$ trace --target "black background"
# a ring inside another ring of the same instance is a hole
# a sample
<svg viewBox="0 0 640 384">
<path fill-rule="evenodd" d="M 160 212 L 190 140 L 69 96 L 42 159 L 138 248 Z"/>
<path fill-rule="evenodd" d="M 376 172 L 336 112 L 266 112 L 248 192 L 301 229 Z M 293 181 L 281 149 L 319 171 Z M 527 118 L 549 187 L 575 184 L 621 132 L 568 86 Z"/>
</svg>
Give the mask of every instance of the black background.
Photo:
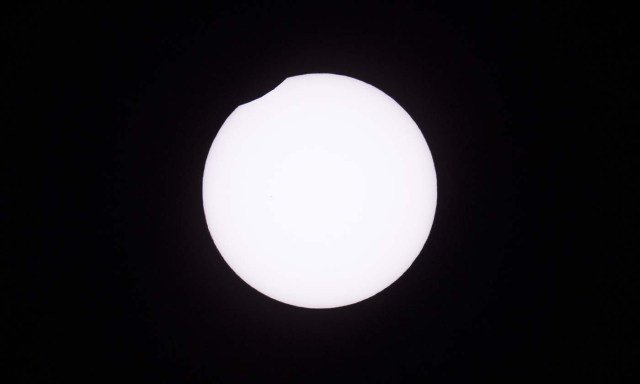
<svg viewBox="0 0 640 384">
<path fill-rule="evenodd" d="M 3 371 L 15 382 L 45 382 L 135 380 L 163 382 L 322 381 L 392 382 L 563 379 L 598 382 L 628 379 L 633 341 L 623 326 L 637 302 L 631 292 L 633 245 L 623 238 L 637 234 L 637 207 L 621 201 L 638 194 L 624 154 L 637 144 L 630 136 L 632 125 L 626 114 L 634 103 L 628 81 L 638 44 L 623 44 L 630 31 L 629 11 L 615 7 L 568 2 L 543 6 L 469 2 L 440 5 L 405 2 L 382 5 L 364 1 L 351 3 L 273 2 L 167 6 L 153 1 L 124 6 L 68 3 L 10 6 L 2 12 L 5 69 L 4 94 L 5 190 L 17 192 L 4 198 L 3 273 Z M 355 305 L 329 310 L 294 308 L 267 298 L 241 281 L 222 260 L 207 230 L 202 207 L 201 182 L 205 159 L 218 129 L 235 107 L 265 94 L 288 76 L 318 72 L 344 74 L 370 83 L 395 99 L 418 122 L 432 151 L 438 176 L 439 197 L 434 227 L 422 253 L 403 277 L 382 293 Z"/>
</svg>

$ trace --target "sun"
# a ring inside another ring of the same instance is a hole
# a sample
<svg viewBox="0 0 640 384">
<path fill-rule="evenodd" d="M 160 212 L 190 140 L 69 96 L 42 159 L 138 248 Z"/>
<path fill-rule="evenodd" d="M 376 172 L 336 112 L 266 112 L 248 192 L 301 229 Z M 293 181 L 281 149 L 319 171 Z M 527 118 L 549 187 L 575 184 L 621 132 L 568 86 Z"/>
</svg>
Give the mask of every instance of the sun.
<svg viewBox="0 0 640 384">
<path fill-rule="evenodd" d="M 309 308 L 328 308 L 344 306 L 364 300 L 387 288 L 407 270 L 423 249 L 432 227 L 437 199 L 437 179 L 432 155 L 422 132 L 406 111 L 390 97 L 371 85 L 349 77 L 331 74 L 308 74 L 288 78 L 265 96 L 237 108 L 225 121 L 214 140 L 207 159 L 203 179 L 203 205 L 208 226 L 215 244 L 225 261 L 242 280 L 266 296 L 287 304 Z"/>
</svg>

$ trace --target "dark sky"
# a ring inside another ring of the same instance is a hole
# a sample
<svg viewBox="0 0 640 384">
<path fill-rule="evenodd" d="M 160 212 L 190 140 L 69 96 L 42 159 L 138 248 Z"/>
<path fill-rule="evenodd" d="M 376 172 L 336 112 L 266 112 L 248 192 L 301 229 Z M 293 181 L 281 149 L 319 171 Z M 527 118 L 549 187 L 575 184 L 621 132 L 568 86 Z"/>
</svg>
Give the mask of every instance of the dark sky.
<svg viewBox="0 0 640 384">
<path fill-rule="evenodd" d="M 638 44 L 624 44 L 631 26 L 624 9 L 571 2 L 543 6 L 471 2 L 440 5 L 405 2 L 391 6 L 363 2 L 278 2 L 164 6 L 155 1 L 123 6 L 70 3 L 10 6 L 2 12 L 4 71 L 3 121 L 5 188 L 16 192 L 2 201 L 7 231 L 3 231 L 3 343 L 2 371 L 14 382 L 124 381 L 159 382 L 463 382 L 563 378 L 579 383 L 623 380 L 632 355 L 624 352 L 633 342 L 624 327 L 638 299 L 631 293 L 633 245 L 622 238 L 637 235 L 638 206 L 621 203 L 626 196 L 637 197 L 639 191 L 623 167 L 632 161 L 623 155 L 637 145 L 626 115 L 634 102 L 628 79 Z M 202 206 L 201 183 L 206 156 L 219 127 L 235 107 L 263 95 L 287 77 L 316 72 L 343 74 L 368 82 L 394 98 L 419 125 L 431 149 L 438 175 L 438 205 L 433 228 L 424 250 L 404 276 L 385 291 L 358 304 L 331 310 L 311 310 L 284 305 L 257 292 L 240 280 L 219 256 L 207 229 Z"/>
</svg>

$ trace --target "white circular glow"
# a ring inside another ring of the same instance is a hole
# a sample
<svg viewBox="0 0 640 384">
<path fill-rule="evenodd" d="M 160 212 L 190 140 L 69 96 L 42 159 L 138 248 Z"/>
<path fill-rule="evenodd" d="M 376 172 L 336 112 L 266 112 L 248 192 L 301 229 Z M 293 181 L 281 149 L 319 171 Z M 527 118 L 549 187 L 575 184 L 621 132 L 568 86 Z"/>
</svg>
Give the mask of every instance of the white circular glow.
<svg viewBox="0 0 640 384">
<path fill-rule="evenodd" d="M 390 285 L 406 271 L 421 251 L 428 237 L 435 213 L 437 190 L 435 169 L 429 148 L 419 128 L 407 113 L 391 98 L 373 86 L 349 77 L 329 74 L 309 74 L 289 78 L 265 96 L 238 108 L 227 118 L 214 140 L 206 162 L 203 180 L 203 199 L 207 223 L 215 244 L 228 265 L 249 285 L 273 299 L 296 306 L 311 308 L 328 308 L 349 305 L 373 296 Z"/>
</svg>

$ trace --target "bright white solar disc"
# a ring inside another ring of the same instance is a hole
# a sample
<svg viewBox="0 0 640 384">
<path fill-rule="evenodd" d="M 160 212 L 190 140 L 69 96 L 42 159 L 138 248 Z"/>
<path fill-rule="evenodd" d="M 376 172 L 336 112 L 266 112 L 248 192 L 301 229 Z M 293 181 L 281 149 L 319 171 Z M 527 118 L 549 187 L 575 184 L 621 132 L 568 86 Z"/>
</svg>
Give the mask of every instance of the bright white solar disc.
<svg viewBox="0 0 640 384">
<path fill-rule="evenodd" d="M 350 77 L 328 74 L 309 74 L 289 78 L 264 97 L 239 107 L 227 118 L 214 140 L 206 162 L 203 180 L 203 197 L 206 220 L 215 244 L 225 260 L 237 275 L 258 291 L 278 301 L 306 308 L 328 308 L 349 305 L 373 296 L 390 285 L 407 270 L 423 248 L 433 223 L 437 197 L 436 173 L 429 148 L 419 128 L 403 108 L 377 88 Z"/>
</svg>

